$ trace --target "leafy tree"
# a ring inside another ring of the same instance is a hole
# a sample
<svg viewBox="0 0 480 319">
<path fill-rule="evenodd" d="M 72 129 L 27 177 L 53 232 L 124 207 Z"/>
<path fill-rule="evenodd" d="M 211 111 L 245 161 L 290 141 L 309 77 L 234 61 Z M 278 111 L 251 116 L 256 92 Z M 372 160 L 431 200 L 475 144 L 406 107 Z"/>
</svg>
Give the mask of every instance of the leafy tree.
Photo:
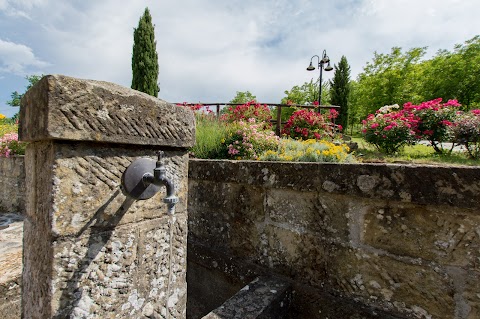
<svg viewBox="0 0 480 319">
<path fill-rule="evenodd" d="M 236 95 L 229 103 L 239 103 L 243 104 L 247 103 L 251 101 L 256 101 L 256 96 L 254 95 L 249 91 L 238 91 L 237 90 Z"/>
<path fill-rule="evenodd" d="M 158 61 L 158 55 L 156 49 L 156 44 L 154 32 L 154 27 L 152 23 L 152 18 L 147 7 L 137 26 L 134 30 L 134 41 L 132 59 L 132 69 L 133 75 L 131 88 L 148 94 L 157 97 L 159 90 L 159 86 L 157 83 L 159 70 Z"/>
<path fill-rule="evenodd" d="M 11 106 L 16 107 L 20 106 L 20 102 L 21 98 L 24 94 L 25 93 L 19 94 L 18 91 L 15 91 L 11 93 L 11 100 L 7 101 L 6 103 Z M 34 75 L 26 76 L 25 78 L 29 83 L 26 88 L 25 92 L 29 89 L 41 79 L 44 75 L 40 75 Z"/>
<path fill-rule="evenodd" d="M 442 50 L 438 51 L 435 57 L 428 61 L 423 66 L 423 82 L 421 88 L 425 93 L 425 99 L 432 99 L 440 97 L 447 99 L 456 99 L 467 108 L 476 107 L 480 106 L 480 35 L 475 37 L 460 44 L 455 45 L 453 52 Z"/>
<path fill-rule="evenodd" d="M 334 77 L 332 81 L 330 81 L 330 88 L 331 104 L 334 105 L 340 106 L 339 116 L 337 120 L 337 124 L 340 124 L 345 130 L 348 124 L 348 100 L 350 92 L 350 67 L 347 60 L 345 56 L 342 56 L 339 65 L 334 65 L 335 72 Z"/>
<path fill-rule="evenodd" d="M 360 118 L 366 117 L 369 113 L 373 113 L 379 108 L 385 105 L 399 104 L 401 105 L 409 101 L 416 102 L 422 101 L 424 97 L 418 93 L 422 77 L 418 67 L 419 62 L 426 52 L 426 48 L 415 48 L 403 53 L 400 47 L 394 47 L 389 54 L 382 54 L 374 53 L 374 57 L 372 62 L 368 62 L 363 71 L 357 78 L 357 82 L 354 99 L 355 103 L 350 105 L 350 108 L 355 108 Z"/>
<path fill-rule="evenodd" d="M 313 79 L 308 82 L 306 82 L 299 86 L 297 85 L 293 86 L 291 90 L 283 91 L 287 95 L 281 99 L 281 104 L 290 104 L 309 105 L 318 98 L 318 80 L 314 81 Z M 330 99 L 329 95 L 330 89 L 328 82 L 322 82 L 322 101 L 321 105 L 327 105 L 327 103 Z M 288 120 L 293 113 L 297 109 L 293 108 L 282 108 L 282 121 Z"/>
<path fill-rule="evenodd" d="M 306 82 L 300 86 L 296 85 L 290 90 L 283 91 L 287 95 L 281 99 L 281 104 L 288 104 L 290 103 L 304 105 L 310 104 L 318 98 L 318 80 L 314 81 L 313 78 L 310 82 Z M 322 101 L 321 105 L 327 105 L 327 102 L 330 100 L 329 95 L 330 87 L 328 82 L 324 82 L 322 85 Z"/>
</svg>

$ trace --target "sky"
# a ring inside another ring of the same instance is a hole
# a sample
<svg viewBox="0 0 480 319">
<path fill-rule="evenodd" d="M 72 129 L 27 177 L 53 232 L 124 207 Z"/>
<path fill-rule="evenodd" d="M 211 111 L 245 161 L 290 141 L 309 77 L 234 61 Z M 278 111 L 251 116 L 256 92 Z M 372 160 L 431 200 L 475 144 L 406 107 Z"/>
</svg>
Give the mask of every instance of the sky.
<svg viewBox="0 0 480 319">
<path fill-rule="evenodd" d="M 309 72 L 305 70 L 312 56 L 321 54 L 325 50 L 333 64 L 338 64 L 342 55 L 346 57 L 351 67 L 351 78 L 355 79 L 367 62 L 372 61 L 374 52 L 389 53 L 392 47 L 398 46 L 405 50 L 416 47 L 428 47 L 427 58 L 432 56 L 440 49 L 452 50 L 455 44 L 462 43 L 480 33 L 480 0 L 225 0 L 177 0 L 173 1 L 145 0 L 0 0 L 0 113 L 10 117 L 19 110 L 6 104 L 14 90 L 23 93 L 27 84 L 25 76 L 36 74 L 62 74 L 79 78 L 107 81 L 130 87 L 133 31 L 147 6 L 150 11 L 155 27 L 159 67 L 160 98 L 169 102 L 228 102 L 240 91 L 250 91 L 261 103 L 279 103 L 285 91 L 319 76 L 319 71 Z M 323 72 L 323 81 L 333 78 L 333 72 Z"/>
</svg>

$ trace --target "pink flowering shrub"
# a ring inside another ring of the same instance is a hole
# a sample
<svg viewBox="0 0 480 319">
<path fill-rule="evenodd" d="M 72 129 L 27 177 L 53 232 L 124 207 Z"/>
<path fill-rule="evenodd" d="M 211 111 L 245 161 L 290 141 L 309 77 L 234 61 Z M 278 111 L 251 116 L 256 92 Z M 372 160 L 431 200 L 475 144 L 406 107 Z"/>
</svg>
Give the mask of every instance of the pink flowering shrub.
<svg viewBox="0 0 480 319">
<path fill-rule="evenodd" d="M 26 146 L 27 143 L 18 141 L 18 134 L 16 133 L 7 133 L 2 137 L 0 139 L 0 157 L 9 157 L 15 155 L 24 155 Z"/>
<path fill-rule="evenodd" d="M 457 120 L 449 127 L 454 137 L 454 142 L 465 145 L 467 152 L 471 158 L 476 159 L 480 159 L 480 109 L 475 109 L 465 113 L 459 112 Z"/>
<path fill-rule="evenodd" d="M 268 150 L 273 150 L 277 149 L 279 141 L 279 137 L 275 135 L 273 131 L 269 130 L 263 130 L 264 123 L 256 123 L 255 118 L 250 118 L 247 122 L 240 120 L 237 124 L 237 129 L 224 141 L 228 154 L 228 158 L 237 159 L 257 159 L 259 155 Z"/>
<path fill-rule="evenodd" d="M 452 126 L 456 119 L 458 108 L 462 105 L 456 100 L 449 100 L 445 103 L 442 103 L 442 98 L 438 98 L 430 101 L 423 102 L 418 105 L 414 105 L 410 102 L 404 104 L 403 111 L 406 112 L 410 112 L 420 119 L 417 126 L 417 138 L 428 140 L 437 153 L 443 153 L 441 146 L 441 142 L 451 141 L 452 137 L 451 131 L 448 127 Z"/>
<path fill-rule="evenodd" d="M 228 122 L 249 121 L 247 120 L 253 118 L 257 123 L 264 122 L 264 125 L 271 127 L 270 120 L 272 119 L 271 112 L 267 105 L 263 104 L 264 105 L 260 104 L 255 101 L 251 101 L 245 104 L 234 106 L 230 106 L 222 116 L 221 119 Z"/>
<path fill-rule="evenodd" d="M 406 145 L 413 144 L 417 141 L 423 139 L 427 140 L 437 153 L 443 153 L 441 142 L 452 141 L 453 137 L 452 130 L 449 128 L 454 125 L 457 117 L 458 109 L 461 105 L 455 100 L 450 100 L 442 104 L 442 99 L 438 98 L 430 101 L 420 103 L 419 105 L 415 105 L 410 102 L 404 104 L 401 110 L 398 105 L 386 106 L 382 107 L 374 114 L 370 114 L 367 119 L 362 121 L 363 125 L 362 132 L 366 141 L 374 145 L 381 151 L 390 154 L 397 152 Z"/>
<path fill-rule="evenodd" d="M 318 139 L 332 140 L 336 137 L 337 131 L 342 129 L 340 125 L 335 125 L 331 122 L 338 116 L 338 112 L 333 109 L 330 109 L 329 113 L 325 115 L 311 110 L 302 109 L 294 112 L 287 122 L 283 127 L 282 134 L 295 139 L 301 139 L 305 140 L 310 139 Z"/>
<path fill-rule="evenodd" d="M 366 141 L 375 146 L 378 150 L 387 154 L 392 154 L 397 152 L 402 149 L 405 145 L 413 144 L 415 141 L 416 132 L 419 118 L 412 114 L 403 110 L 399 111 L 389 111 L 393 108 L 389 108 L 385 114 L 381 109 L 374 114 L 370 114 L 367 119 L 362 121 L 363 127 L 362 132 Z"/>
</svg>

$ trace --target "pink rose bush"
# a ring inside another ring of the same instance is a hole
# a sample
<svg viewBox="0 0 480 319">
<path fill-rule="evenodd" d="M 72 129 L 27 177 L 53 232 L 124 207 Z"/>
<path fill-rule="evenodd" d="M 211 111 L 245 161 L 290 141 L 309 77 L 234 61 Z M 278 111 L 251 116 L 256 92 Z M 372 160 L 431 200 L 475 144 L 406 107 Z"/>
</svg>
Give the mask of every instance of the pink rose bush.
<svg viewBox="0 0 480 319">
<path fill-rule="evenodd" d="M 451 132 L 456 142 L 464 145 L 470 158 L 476 159 L 480 159 L 480 109 L 475 109 L 468 112 L 458 112 L 457 114 L 458 118 L 456 120 L 453 124 L 449 126 Z"/>
<path fill-rule="evenodd" d="M 260 104 L 255 101 L 251 101 L 245 104 L 234 106 L 230 106 L 226 111 L 226 113 L 222 115 L 221 119 L 225 121 L 230 122 L 247 121 L 252 118 L 258 123 L 262 122 L 269 127 L 271 127 L 270 120 L 272 119 L 271 110 L 265 105 Z"/>
<path fill-rule="evenodd" d="M 419 119 L 411 113 L 402 110 L 400 111 L 392 111 L 384 113 L 384 111 L 377 111 L 376 114 L 370 114 L 367 119 L 362 121 L 363 127 L 362 132 L 366 141 L 375 146 L 378 150 L 387 154 L 392 154 L 397 152 L 406 145 L 415 143 L 416 129 Z"/>
<path fill-rule="evenodd" d="M 420 140 L 427 140 L 437 153 L 444 153 L 440 143 L 449 141 L 451 142 L 455 141 L 455 135 L 452 128 L 456 127 L 457 120 L 460 113 L 459 109 L 460 105 L 457 100 L 449 100 L 443 104 L 441 97 L 430 101 L 423 102 L 417 105 L 410 102 L 404 104 L 401 110 L 398 105 L 386 106 L 382 107 L 374 114 L 370 114 L 366 119 L 362 121 L 363 127 L 362 132 L 366 141 L 373 145 L 381 151 L 387 154 L 392 154 L 401 150 L 405 145 L 414 144 Z"/>
<path fill-rule="evenodd" d="M 334 109 L 330 109 L 329 113 L 326 115 L 310 110 L 303 109 L 295 111 L 284 126 L 282 132 L 282 134 L 294 139 L 304 139 L 302 140 L 313 139 L 319 140 L 323 139 L 328 140 L 333 140 L 341 129 L 342 129 L 340 125 L 335 125 L 332 121 L 338 116 L 338 112 Z"/>
<path fill-rule="evenodd" d="M 453 137 L 449 128 L 456 119 L 458 109 L 462 105 L 456 100 L 449 100 L 445 103 L 442 103 L 441 97 L 430 101 L 423 102 L 418 105 L 414 105 L 410 102 L 406 103 L 402 109 L 406 112 L 410 112 L 419 119 L 416 129 L 417 133 L 417 139 L 422 139 L 427 140 L 437 153 L 441 154 L 443 151 L 440 144 L 443 142 L 451 141 Z"/>
</svg>

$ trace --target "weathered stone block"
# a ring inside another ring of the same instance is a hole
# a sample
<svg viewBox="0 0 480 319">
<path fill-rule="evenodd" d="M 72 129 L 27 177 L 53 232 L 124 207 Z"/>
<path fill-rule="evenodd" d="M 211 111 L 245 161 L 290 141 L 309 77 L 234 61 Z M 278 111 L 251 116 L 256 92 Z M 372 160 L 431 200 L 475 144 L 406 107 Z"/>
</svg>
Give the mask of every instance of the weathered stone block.
<svg viewBox="0 0 480 319">
<path fill-rule="evenodd" d="M 34 176 L 45 176 L 47 171 L 51 172 L 46 181 L 52 188 L 52 194 L 46 192 L 44 198 L 38 198 L 38 202 L 45 202 L 52 201 L 53 210 L 45 215 L 52 227 L 53 236 L 65 236 L 77 234 L 89 227 L 111 228 L 118 224 L 125 224 L 162 216 L 167 213 L 167 206 L 161 201 L 165 194 L 165 188 L 161 188 L 160 192 L 150 199 L 145 201 L 135 201 L 126 197 L 122 192 L 120 185 L 122 173 L 131 162 L 137 158 L 144 156 L 156 158 L 142 149 L 125 149 L 111 145 L 103 146 L 98 144 L 82 145 L 52 144 L 52 143 L 41 144 L 37 142 L 28 146 L 27 157 L 37 158 L 43 154 L 48 154 L 49 159 L 40 159 L 34 164 L 41 164 Z M 180 200 L 176 207 L 177 214 L 186 213 L 187 189 L 187 156 L 185 152 L 171 151 L 165 151 L 165 161 L 167 169 L 167 176 L 175 182 L 176 194 Z M 30 211 L 26 213 L 32 218 L 39 218 L 38 212 Z M 36 168 L 27 160 L 27 171 L 31 172 Z M 37 147 L 43 149 L 35 153 L 33 149 Z"/>
<path fill-rule="evenodd" d="M 348 241 L 349 226 L 348 225 L 348 200 L 338 195 L 332 195 L 323 193 L 309 192 L 301 192 L 290 190 L 276 189 L 272 189 L 267 191 L 265 207 L 266 213 L 272 222 L 281 224 L 292 231 L 303 232 L 309 231 L 316 233 L 321 237 Z"/>
<path fill-rule="evenodd" d="M 371 305 L 419 317 L 446 318 L 454 318 L 455 308 L 453 280 L 443 268 L 423 264 L 419 261 L 416 263 L 400 261 L 388 256 L 369 253 L 361 249 L 355 249 L 336 245 L 329 248 L 327 264 L 328 282 L 330 287 L 354 298 L 358 298 Z"/>
<path fill-rule="evenodd" d="M 51 289 L 53 294 L 51 314 L 52 318 L 81 317 L 87 315 L 92 318 L 102 318 L 114 315 L 121 318 L 139 318 L 143 315 L 154 315 L 166 317 L 167 306 L 176 319 L 185 316 L 185 300 L 181 300 L 186 295 L 185 278 L 186 263 L 184 249 L 185 231 L 178 231 L 185 228 L 186 218 L 175 220 L 175 217 L 167 216 L 156 220 L 119 227 L 112 231 L 92 232 L 79 238 L 54 242 L 51 247 L 54 256 L 53 269 L 56 274 Z"/>
<path fill-rule="evenodd" d="M 25 173 L 24 156 L 15 156 L 7 158 L 0 158 L 0 212 L 6 212 L 23 214 L 25 209 Z"/>
<path fill-rule="evenodd" d="M 255 258 L 255 262 L 268 267 L 276 272 L 295 280 L 315 286 L 320 286 L 324 283 L 325 279 L 327 260 L 328 257 L 326 248 L 328 245 L 319 235 L 311 233 L 302 233 L 274 225 L 266 224 L 261 234 Z"/>
<path fill-rule="evenodd" d="M 190 162 L 192 179 L 201 179 L 210 181 L 239 183 L 259 186 L 267 188 L 288 189 L 300 191 L 325 191 L 331 194 L 341 194 L 366 198 L 396 201 L 426 205 L 444 205 L 465 208 L 480 208 L 480 203 L 477 199 L 480 195 L 480 169 L 473 167 L 441 167 L 406 165 L 378 164 L 303 163 L 240 161 L 220 161 L 196 160 Z"/>
<path fill-rule="evenodd" d="M 480 234 L 478 230 L 480 223 L 480 216 L 471 211 L 447 207 L 426 207 L 392 203 L 376 204 L 370 207 L 364 217 L 363 238 L 364 243 L 400 256 L 406 256 L 434 261 L 444 264 L 479 269 L 480 251 Z"/>
<path fill-rule="evenodd" d="M 19 319 L 21 313 L 20 308 L 21 304 L 20 299 L 21 292 L 22 250 L 21 244 L 23 228 L 23 224 L 19 215 L 9 214 L 0 214 L 0 317 L 4 319 Z"/>
<path fill-rule="evenodd" d="M 193 112 L 185 108 L 176 106 L 141 92 L 126 88 L 112 83 L 90 80 L 83 80 L 60 75 L 49 75 L 42 78 L 38 83 L 28 90 L 22 98 L 20 112 L 21 121 L 19 131 L 20 139 L 24 141 L 34 141 L 54 139 L 65 140 L 108 142 L 125 144 L 154 145 L 181 147 L 191 147 L 195 142 L 195 129 Z"/>
<path fill-rule="evenodd" d="M 258 230 L 256 224 L 264 221 L 264 211 L 263 207 L 264 195 L 264 191 L 257 187 L 227 183 L 211 183 L 207 182 L 190 180 L 189 195 L 189 205 L 193 209 L 188 213 L 194 216 L 189 223 L 189 234 L 191 240 L 201 240 L 213 245 L 222 249 L 227 248 L 242 256 L 246 256 L 254 251 L 258 240 Z"/>
<path fill-rule="evenodd" d="M 473 319 L 480 318 L 480 293 L 479 286 L 478 282 L 480 277 L 480 271 L 468 271 L 462 281 L 459 288 L 463 290 L 457 301 L 457 307 L 456 312 L 457 318 L 462 318 Z"/>
<path fill-rule="evenodd" d="M 257 319 L 279 319 L 288 318 L 288 310 L 292 296 L 291 288 L 289 283 L 278 278 L 270 277 L 260 277 L 251 282 L 240 290 L 223 304 L 206 315 L 202 319 L 242 318 Z"/>
</svg>

